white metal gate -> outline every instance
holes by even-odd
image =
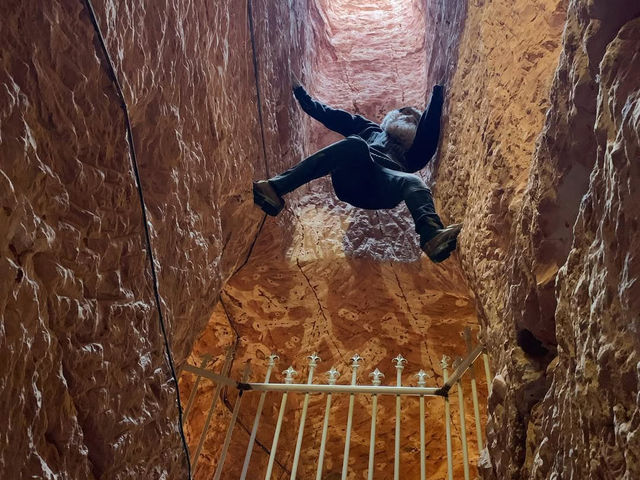
[[[357,384],[357,373],[363,359],[356,353],[351,360],[351,376],[349,384],[337,384],[339,373],[333,366],[327,373],[327,384],[314,384],[314,374],[320,359],[315,353],[308,357],[308,375],[305,383],[293,383],[297,374],[292,365],[283,371],[284,383],[271,383],[270,378],[279,356],[273,354],[268,357],[267,371],[262,383],[249,383],[249,363],[245,366],[243,377],[239,382],[228,378],[232,357],[232,349],[228,350],[220,374],[206,368],[211,358],[203,358],[201,366],[187,365],[181,371],[196,375],[196,379],[183,415],[185,422],[193,405],[201,380],[206,379],[213,382],[216,387],[197,446],[191,457],[194,476],[222,387],[226,386],[236,388],[240,391],[233,409],[213,480],[220,480],[223,470],[234,428],[245,394],[260,393],[240,480],[246,479],[267,393],[272,392],[282,394],[279,412],[269,454],[269,461],[264,476],[265,480],[271,480],[289,393],[304,393],[303,407],[297,433],[297,438],[290,479],[296,479],[310,394],[321,394],[326,396],[326,404],[323,422],[321,443],[317,457],[316,480],[321,480],[329,425],[332,395],[349,395],[349,402],[342,469],[342,480],[347,479],[355,395],[372,395],[372,403],[369,451],[367,474],[368,480],[374,479],[375,443],[379,395],[395,395],[394,480],[400,480],[401,408],[402,402],[418,400],[420,408],[420,480],[426,479],[425,444],[425,396],[438,396],[443,398],[446,440],[448,480],[453,480],[453,453],[449,396],[455,389],[458,397],[464,480],[470,479],[464,403],[464,394],[461,381],[464,375],[470,376],[478,452],[484,447],[475,374],[473,365],[481,355],[488,387],[491,380],[488,357],[482,345],[472,347],[470,329],[464,330],[468,354],[465,358],[459,358],[451,365],[454,369],[450,377],[448,371],[450,359],[445,355],[441,361],[445,383],[439,387],[426,387],[428,374],[423,370],[416,372],[416,386],[402,385],[402,375],[407,361],[400,355],[393,359],[396,373],[395,385],[382,385],[383,373],[377,368],[370,373],[371,383],[367,385]]]

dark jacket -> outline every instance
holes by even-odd
[[[301,85],[294,89],[294,94],[302,109],[313,118],[319,121],[328,128],[346,137],[351,136],[357,136],[365,140],[368,145],[373,161],[384,167],[405,172],[415,172],[423,168],[433,156],[437,149],[440,130],[440,117],[443,101],[442,89],[434,89],[429,106],[423,113],[420,119],[413,144],[407,152],[376,123],[360,115],[353,115],[343,110],[332,108],[312,98]]]

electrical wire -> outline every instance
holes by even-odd
[[[176,397],[178,409],[179,430],[186,458],[188,478],[191,479],[191,466],[188,447],[183,427],[182,408],[177,377],[163,317],[154,257],[152,248],[151,237],[149,230],[147,213],[134,144],[131,124],[127,104],[119,81],[98,22],[91,0],[84,0],[106,61],[108,68],[108,72],[115,86],[124,115],[132,165],[133,169],[141,208],[144,232],[152,279],[153,292],[158,313],[159,322],[164,341],[165,350],[172,377],[175,384]]]

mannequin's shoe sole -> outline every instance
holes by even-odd
[[[439,231],[434,238],[425,243],[421,248],[434,263],[439,263],[447,259],[456,248],[457,246],[457,238],[462,228],[462,224],[453,224]]]
[[[280,197],[268,181],[263,180],[253,183],[253,191],[254,203],[260,207],[264,212],[271,216],[276,216],[281,212],[285,205],[284,200]]]

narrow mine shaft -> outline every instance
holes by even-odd
[[[0,80],[0,216],[2,281],[0,285],[0,411],[3,415],[0,478],[73,479],[324,479],[640,479],[640,293],[639,194],[640,165],[640,6],[636,0],[492,0],[325,0],[180,2],[175,0],[47,2],[9,0],[2,5]],[[380,124],[388,112],[403,107],[427,108],[434,85],[445,86],[437,153],[416,173],[430,188],[443,225],[463,223],[453,254],[441,263],[432,262],[404,201],[392,209],[362,209],[338,199],[329,175],[282,195],[287,205],[277,216],[267,216],[254,201],[252,182],[269,179],[343,137],[307,115],[291,91],[298,80],[315,100]]]
[[[281,216],[266,219],[246,264],[231,277],[221,292],[220,304],[194,347],[189,363],[198,365],[205,354],[213,355],[222,366],[227,346],[236,346],[230,376],[240,379],[245,362],[252,361],[255,382],[264,378],[268,354],[275,351],[280,357],[275,381],[283,381],[279,372],[293,364],[303,382],[308,370],[306,356],[316,352],[321,359],[315,382],[326,383],[324,372],[333,366],[341,373],[340,383],[349,383],[351,357],[356,353],[364,358],[359,381],[369,383],[368,373],[379,367],[393,384],[395,376],[392,359],[401,353],[407,360],[404,382],[415,385],[413,375],[423,368],[430,376],[430,385],[443,384],[440,361],[443,356],[464,356],[466,346],[460,335],[466,326],[479,330],[473,296],[466,284],[457,258],[437,266],[422,259],[413,223],[404,204],[396,209],[372,211],[357,209],[336,199],[329,179],[318,180],[285,197],[288,206]],[[312,2],[297,21],[314,32],[308,54],[300,73],[309,92],[329,105],[356,113],[380,122],[387,111],[407,105],[426,106],[432,86],[427,80],[426,11],[421,2]],[[343,395],[333,397],[322,478],[341,478],[350,397]],[[325,405],[324,395],[310,397],[297,477],[315,479]],[[380,397],[377,431],[376,476],[394,478],[394,397]],[[372,396],[358,397],[352,423],[362,427],[353,430],[349,455],[351,476],[367,471]],[[259,478],[266,471],[281,399],[278,395],[268,396],[247,478]],[[288,399],[287,428],[281,433],[273,476],[290,477],[304,397],[300,395]],[[429,422],[427,466],[430,472],[446,474],[446,445],[441,398],[426,402],[427,417],[439,420]],[[225,469],[228,478],[239,478],[258,399],[256,395],[245,400],[253,405],[242,408]],[[304,126],[298,155],[303,156],[342,138],[306,116],[294,105],[287,120],[293,129]],[[419,478],[418,440],[419,404],[407,400],[403,413],[403,438],[416,440],[405,443],[401,456],[403,476]],[[220,456],[232,399],[215,420],[202,450],[209,454],[198,460],[196,478],[213,478]],[[207,381],[199,386],[199,394],[186,427],[195,451],[216,389]],[[453,461],[456,479],[464,474],[460,450]],[[195,376],[184,375],[182,391],[189,396]],[[469,424],[473,423],[473,407],[469,396],[466,408]],[[470,438],[470,450],[477,457],[475,439]],[[486,399],[485,381],[481,382],[481,398]]]

